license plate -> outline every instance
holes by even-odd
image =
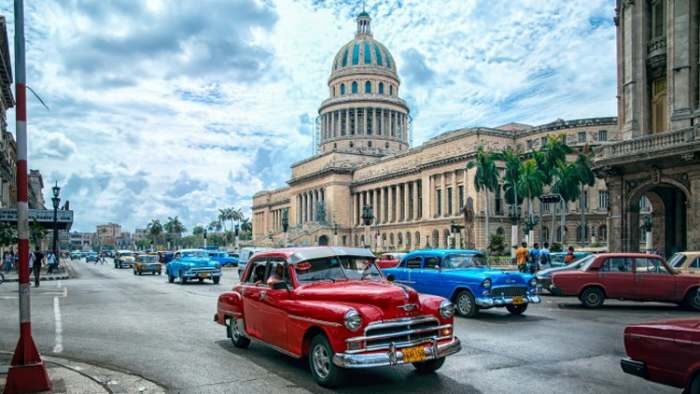
[[[409,363],[422,361],[426,358],[424,348],[421,344],[421,346],[406,348],[401,350],[403,354],[403,360],[405,363]]]
[[[524,303],[524,301],[523,297],[519,296],[515,296],[514,298],[513,296],[513,304],[515,305],[519,305]]]
[[[200,276],[202,278],[206,278],[210,275],[207,273],[201,273]]]

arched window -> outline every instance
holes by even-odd
[[[411,247],[411,234],[410,232],[406,232],[405,237],[405,246],[406,250],[410,249]]]
[[[440,237],[439,232],[438,230],[433,230],[432,235],[432,247],[434,248],[438,248],[439,246]]]
[[[384,93],[384,86],[383,82],[380,82],[378,86],[378,94],[383,95]]]
[[[543,226],[542,228],[541,241],[544,242],[549,242],[549,229],[547,226]]]
[[[353,94],[357,94],[358,92],[358,85],[356,81],[353,81],[351,87],[351,93]]]
[[[392,232],[389,237],[390,242],[390,246],[394,247],[394,235]]]
[[[605,242],[607,242],[607,229],[606,225],[600,225],[598,229],[598,235],[600,239],[600,241]]]
[[[372,147],[372,141],[368,141],[367,144],[368,147]]]
[[[365,246],[365,239],[364,235],[361,235],[360,238],[360,245],[358,246]]]
[[[416,247],[416,249],[419,249],[421,246],[421,239],[420,232],[416,231],[415,236],[415,240],[414,240]]]
[[[401,232],[397,233],[397,246],[401,246],[403,243],[403,236]]]
[[[366,81],[365,84],[365,92],[366,94],[370,94],[371,92],[371,83],[370,81]]]
[[[340,96],[345,95],[345,86],[346,85],[342,84],[340,86]]]
[[[449,248],[451,247],[450,242],[451,244],[451,239],[450,234],[451,236],[449,229],[445,229],[443,233],[443,245],[445,248]]]
[[[577,242],[585,242],[588,237],[588,228],[581,225],[578,225],[576,231],[576,238]]]
[[[557,229],[556,240],[557,242],[562,243],[563,243],[563,233],[565,232],[562,227],[563,226],[559,226]]]
[[[393,94],[393,85],[390,84],[389,87],[389,95],[392,96],[393,96],[394,92]]]
[[[336,88],[337,87],[333,86],[332,91],[332,96],[335,97],[336,95]]]

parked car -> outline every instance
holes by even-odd
[[[82,252],[80,251],[72,251],[70,255],[70,259],[73,260],[80,260],[82,257]]]
[[[211,279],[214,284],[219,284],[222,275],[221,266],[218,262],[210,259],[206,250],[200,249],[183,249],[175,253],[174,259],[167,264],[166,269],[169,283],[173,283],[176,279],[180,279],[180,284],[184,284],[191,280],[198,280],[202,282],[206,279]]]
[[[238,270],[239,278],[241,278],[246,266],[248,261],[255,253],[263,251],[270,250],[270,248],[254,247],[245,247],[240,249],[239,254],[239,261]]]
[[[487,309],[495,307],[504,307],[512,314],[522,314],[527,308],[529,303],[540,303],[541,299],[536,293],[536,280],[532,275],[514,272],[492,269],[488,266],[486,256],[477,250],[439,249],[427,249],[412,252],[404,256],[399,267],[382,270],[388,279],[410,286],[421,293],[438,295],[454,302],[457,313],[465,317],[475,317],[480,309]]]
[[[135,262],[133,267],[133,271],[134,275],[141,275],[144,273],[151,273],[154,275],[162,275],[162,267],[158,260],[158,256],[154,254],[140,254],[136,256]]]
[[[700,311],[700,297],[697,297],[697,292],[700,287],[700,276],[680,273],[670,268],[662,257],[654,255],[637,253],[607,253],[597,255],[578,270],[554,273],[552,292],[565,296],[577,296],[583,305],[590,308],[600,307],[607,298],[643,301],[657,301],[684,304],[688,307]]]
[[[119,269],[124,268],[132,268],[135,260],[136,253],[128,250],[120,250],[115,253],[114,262],[114,267]]]
[[[407,253],[383,253],[377,262],[377,266],[381,269],[392,268],[398,266],[401,260]]]
[[[85,254],[86,263],[87,262],[97,262],[98,258],[98,254],[95,252],[89,252]]]
[[[570,264],[570,263],[565,262],[566,255],[569,254],[566,252],[555,252],[550,254],[550,264],[552,268],[557,268],[566,266]],[[577,261],[583,258],[592,254],[593,253],[587,252],[576,251],[574,254],[574,261]]]
[[[671,267],[678,272],[681,272],[693,274],[700,275],[700,251],[688,251],[684,252],[679,252],[672,255],[668,262]]]
[[[271,250],[256,253],[249,262],[239,285],[219,296],[215,321],[227,327],[227,335],[236,347],[247,348],[253,339],[295,358],[307,357],[313,378],[321,385],[331,387],[340,383],[346,368],[369,368],[412,363],[419,372],[433,372],[442,366],[446,357],[459,351],[462,346],[453,331],[453,304],[442,297],[420,294],[413,289],[386,281],[374,263],[375,257],[369,250],[340,247],[312,247]]]
[[[566,265],[558,265],[538,271],[535,275],[537,282],[537,288],[546,290],[552,294],[552,275],[557,272],[576,270],[580,269],[584,264],[594,258],[594,256],[587,254],[581,254],[585,257],[580,257],[573,262]]]
[[[222,266],[234,266],[234,267],[238,266],[238,256],[234,257],[225,251],[217,250],[207,250],[208,254],[209,254],[209,258],[217,262]]]
[[[660,321],[633,325],[626,327],[624,331],[624,341],[627,358],[621,360],[621,366],[624,372],[655,382],[683,389],[685,393],[694,394],[700,394],[700,318]]]

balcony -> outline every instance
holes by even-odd
[[[682,150],[696,142],[700,142],[700,129],[690,128],[676,131],[656,134],[615,143],[603,146],[596,150],[595,161],[602,161],[621,158],[631,158],[637,155],[647,155],[675,149]]]

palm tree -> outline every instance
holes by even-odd
[[[211,231],[220,232],[222,228],[222,225],[220,220],[213,220],[215,221],[211,221],[207,227],[207,229]]]
[[[218,221],[219,223],[222,227],[224,231],[225,234],[227,230],[226,223],[230,216],[230,208],[221,208],[223,209],[219,209]]]
[[[163,227],[158,219],[152,219],[150,223],[147,226],[147,232],[150,237],[151,238],[153,243],[157,246],[161,235],[163,231]]]
[[[575,162],[576,171],[580,187],[580,197],[581,199],[585,198],[585,194],[584,190],[585,186],[594,186],[596,178],[591,168],[592,166],[590,157],[588,155],[588,147],[584,148],[584,152],[579,154]],[[585,243],[586,237],[586,228],[587,228],[585,216],[585,202],[581,201],[581,225],[582,231],[581,236]]]
[[[580,179],[576,163],[571,162],[569,163],[561,163],[555,167],[553,174],[554,180],[552,190],[560,195],[563,201],[562,218],[563,226],[565,226],[565,210],[569,202],[574,201],[579,198],[580,192],[579,183],[580,185]],[[564,240],[564,228],[562,228],[562,243]]]
[[[498,175],[493,154],[484,150],[482,145],[477,150],[475,159],[467,163],[466,169],[476,168],[476,173],[474,179],[474,185],[477,192],[484,190],[486,194],[485,233],[485,242],[489,244],[489,224],[490,202],[490,192],[494,191],[497,186],[498,188]]]
[[[539,170],[543,173],[545,184],[551,184],[557,167],[561,163],[566,162],[567,155],[573,153],[573,149],[566,144],[565,134],[561,134],[557,136],[547,136],[547,142],[542,146],[540,151],[535,153],[534,157],[538,165]]]
[[[247,236],[252,232],[252,224],[248,218],[244,217],[241,220],[240,228],[242,233],[246,234],[246,239],[251,239]]]
[[[514,149],[510,146],[501,151],[494,153],[494,159],[503,161],[505,165],[504,180],[504,191],[506,202],[511,205],[513,211],[511,217],[511,246],[517,245],[518,239],[518,209],[523,199],[519,196],[518,189],[518,184],[521,172],[521,153],[519,149]]]
[[[186,229],[177,216],[173,217],[168,217],[168,220],[164,226],[163,226],[166,231],[174,241],[176,243],[181,237],[182,233],[186,231]]]
[[[518,182],[518,186],[517,188],[521,190],[523,195],[526,195],[528,199],[528,210],[529,220],[528,222],[531,226],[534,222],[533,209],[533,198],[541,196],[544,188],[544,175],[539,170],[537,163],[535,159],[528,159],[521,165],[521,173]],[[532,242],[532,240],[528,234],[528,242]],[[532,230],[532,228],[528,226],[528,233]]]

